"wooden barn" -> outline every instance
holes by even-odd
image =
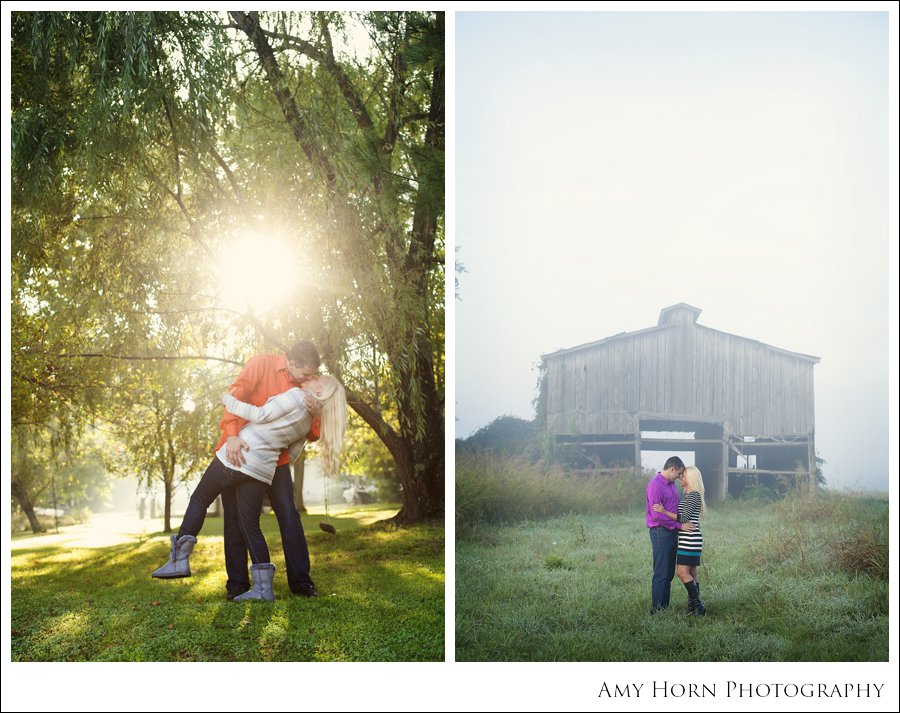
[[[820,358],[774,347],[751,339],[715,330],[696,323],[702,310],[683,303],[662,309],[657,326],[623,334],[542,356],[545,368],[544,399],[546,422],[557,449],[577,449],[579,456],[600,467],[640,467],[642,451],[694,452],[695,463],[703,474],[707,498],[715,502],[752,484],[790,483],[799,475],[815,482],[813,367]]]

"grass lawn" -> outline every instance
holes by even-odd
[[[191,558],[192,577],[165,581],[149,576],[168,557],[168,537],[161,532],[134,535],[117,544],[100,547],[42,544],[40,538],[12,537],[11,647],[13,661],[441,661],[444,657],[444,530],[431,524],[403,529],[365,524],[379,517],[375,507],[354,512],[331,516],[338,535],[329,535],[318,528],[319,517],[303,517],[313,563],[311,573],[322,596],[311,599],[292,596],[286,582],[278,525],[273,515],[263,515],[262,524],[276,568],[275,583],[276,602],[226,602],[221,518],[207,518]]]
[[[468,528],[456,547],[456,659],[463,661],[888,661],[888,583],[886,569],[880,574],[854,573],[841,566],[839,553],[849,546],[844,538],[857,534],[867,537],[880,529],[886,544],[887,501],[827,498],[822,505],[749,505],[733,502],[711,510],[704,519],[704,561],[699,574],[707,616],[698,619],[685,615],[686,591],[676,577],[672,584],[672,608],[660,614],[650,616],[651,551],[642,511],[596,515],[570,515],[539,522],[484,524]],[[877,545],[878,555],[886,564],[886,546]]]

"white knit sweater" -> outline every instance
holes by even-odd
[[[224,444],[216,453],[221,462],[230,469],[237,470],[266,483],[271,484],[281,449],[288,448],[292,462],[299,455],[311,425],[311,421],[302,390],[295,387],[269,399],[262,407],[257,407],[238,400],[230,394],[223,395],[222,401],[229,412],[250,422],[242,428],[239,435],[249,445],[249,450],[243,451],[246,463],[237,469],[229,463],[226,457]]]

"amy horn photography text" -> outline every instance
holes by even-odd
[[[884,684],[872,683],[847,683],[843,684],[825,683],[745,683],[726,681],[724,687],[718,684],[676,683],[653,681],[650,686],[644,683],[612,684],[603,681],[598,697],[621,698],[639,698],[643,695],[655,698],[714,698],[720,693],[729,698],[881,698]]]

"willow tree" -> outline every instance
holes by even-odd
[[[59,423],[54,421],[40,426],[16,426],[10,430],[10,448],[11,492],[12,498],[26,516],[33,533],[45,530],[34,509],[39,506],[56,509],[63,507],[75,512],[106,496],[110,490],[108,473],[104,467],[105,443],[98,431],[90,431],[85,438],[65,449],[53,446],[60,434]]]
[[[444,503],[443,352],[443,182],[444,112],[443,15],[439,13],[232,13],[17,13],[13,15],[13,263],[22,284],[35,293],[60,294],[46,266],[75,258],[75,287],[86,299],[66,301],[66,309],[84,309],[99,323],[91,337],[71,336],[85,354],[84,339],[106,356],[136,355],[154,329],[190,322],[195,354],[214,352],[240,362],[256,349],[282,346],[297,337],[312,337],[320,346],[326,364],[352,387],[351,406],[376,432],[394,458],[405,496],[399,520],[411,522],[442,516]],[[217,261],[249,223],[279,230],[303,257],[307,295],[275,311],[237,309],[222,300],[239,279],[223,285]],[[26,348],[12,362],[40,362],[41,357]],[[34,318],[41,297],[20,311],[24,321]]]

